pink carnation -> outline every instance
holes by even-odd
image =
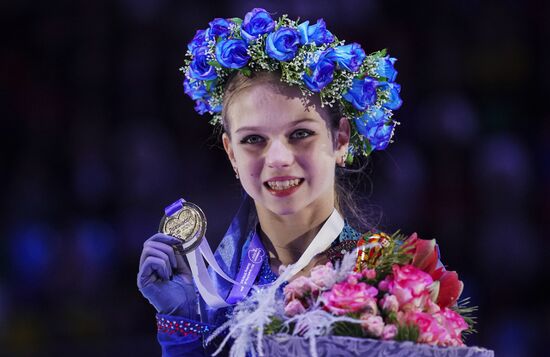
[[[380,288],[386,288],[392,294],[396,296],[400,307],[403,311],[420,311],[423,309],[426,302],[430,297],[430,293],[427,287],[434,282],[433,281],[430,275],[411,265],[408,265],[401,267],[395,263],[392,268],[393,274],[387,277],[384,281],[379,284]]]
[[[354,312],[370,312],[375,314],[377,312],[376,297],[378,293],[377,289],[365,283],[361,282],[354,284],[348,281],[344,281],[334,285],[330,290],[322,293],[322,297],[324,302],[325,307],[328,311],[337,315],[341,315]]]
[[[311,269],[311,282],[317,286],[323,288],[327,289],[332,287],[336,282],[336,273],[334,270],[331,261],[325,265],[318,265]]]
[[[383,320],[381,316],[377,315],[373,315],[369,313],[361,315],[361,325],[364,331],[368,334],[374,337],[379,337],[382,335],[385,325]]]
[[[300,314],[304,313],[306,310],[302,303],[299,300],[295,299],[287,303],[284,310],[285,310],[285,315],[289,316],[290,317]]]

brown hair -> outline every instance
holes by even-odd
[[[372,213],[364,207],[366,207],[364,200],[358,192],[361,187],[357,184],[353,185],[350,175],[357,175],[357,182],[371,182],[363,170],[368,164],[368,159],[358,163],[355,159],[354,168],[343,168],[336,165],[335,186],[335,207],[349,223],[353,227],[361,232],[368,231],[379,223],[372,224],[370,217]],[[245,89],[250,87],[254,84],[263,83],[270,83],[276,88],[283,88],[289,86],[281,81],[280,72],[274,72],[260,71],[258,72],[252,72],[251,76],[246,76],[239,72],[236,72],[229,77],[225,85],[224,91],[222,115],[222,125],[225,132],[230,136],[230,122],[228,116],[228,108],[235,95]],[[331,106],[327,106],[323,107],[328,115],[327,125],[333,138],[339,127],[340,119],[344,116],[340,102]]]

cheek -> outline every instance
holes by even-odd
[[[237,162],[237,166],[242,183],[245,188],[252,186],[258,186],[257,182],[261,176],[262,166],[262,160],[253,155],[249,153],[243,152],[238,152],[235,157]]]
[[[320,148],[313,153],[313,154],[301,157],[300,164],[308,174],[310,181],[313,186],[319,187],[328,185],[334,181],[334,177],[335,161],[330,150],[324,150]]]

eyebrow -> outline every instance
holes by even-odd
[[[303,118],[290,122],[288,125],[288,127],[296,126],[297,125],[304,122],[317,122],[317,120],[310,118]],[[243,126],[245,127],[241,127],[234,132],[237,133],[243,131],[257,131],[264,127],[262,126]]]

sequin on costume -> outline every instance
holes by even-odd
[[[156,319],[157,321],[157,331],[170,334],[177,334],[181,336],[190,336],[190,337],[194,335],[198,337],[202,336],[204,334],[208,334],[211,330],[209,326],[201,323],[196,322],[192,322],[180,319],[171,319],[163,317],[157,315]]]

